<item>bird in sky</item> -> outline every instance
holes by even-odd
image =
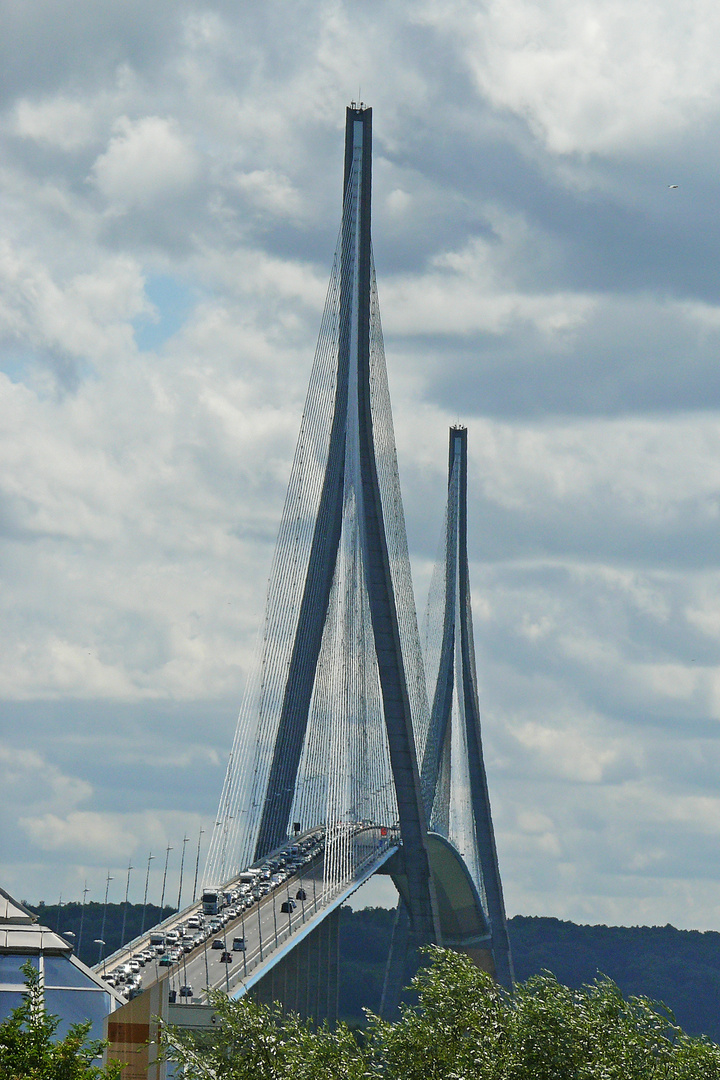
[[[668,187],[670,189],[677,189],[679,185],[675,184],[669,184]]]

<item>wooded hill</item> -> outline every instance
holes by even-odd
[[[516,916],[508,922],[516,976],[519,981],[548,970],[562,983],[573,988],[593,981],[599,973],[611,977],[626,995],[645,996],[668,1005],[685,1031],[693,1035],[705,1034],[720,1043],[720,932],[684,931],[671,927],[626,927],[586,926],[547,917]],[[341,1005],[344,1018],[357,1023],[364,1018],[363,1007],[378,1011],[394,916],[393,910],[370,908],[355,912],[345,907],[341,912]],[[99,937],[106,941],[106,956],[119,947],[124,905],[108,903],[103,934],[103,904],[87,903],[84,910],[81,958],[91,966],[98,961],[99,946],[92,943]],[[34,908],[42,923],[61,932],[73,931],[78,941],[81,913],[81,904],[39,905]],[[143,905],[127,905],[125,940],[130,940],[140,932]],[[160,921],[160,909],[147,905],[146,928]]]

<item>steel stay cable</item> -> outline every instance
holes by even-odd
[[[322,524],[322,520],[320,520],[316,525],[316,527],[321,526]],[[272,793],[267,793],[271,796],[272,796]],[[342,267],[341,269],[341,274],[342,272]],[[281,823],[279,824],[283,824],[285,823]]]
[[[323,323],[308,395],[308,404],[303,419],[294,469],[288,491],[287,505],[300,501],[302,484],[305,473],[304,468],[308,442],[316,446],[319,440],[318,429],[320,425],[317,421],[327,415],[327,403],[324,399],[325,395],[317,390],[334,383],[333,365],[327,362],[333,357],[333,346],[337,339],[336,325],[337,321],[338,275],[335,271],[331,276]],[[271,570],[271,580],[269,584],[265,634],[264,683],[258,718],[260,730],[255,740],[256,747],[261,750],[263,744],[268,745],[271,732],[267,719],[267,710],[263,707],[276,691],[278,680],[278,668],[282,669],[282,661],[267,670],[268,639],[268,627],[277,626],[278,608],[288,609],[283,603],[289,589],[273,590],[273,582],[287,586],[289,579],[285,566],[285,542],[288,535],[294,532],[286,514],[282,521],[274,565]],[[306,527],[300,526],[300,534],[298,538],[298,522],[296,513],[294,535],[296,553],[300,544],[307,548],[307,537],[310,531],[311,514],[305,515]],[[235,750],[244,739],[247,746],[248,725],[238,723]],[[256,788],[261,788],[258,775],[267,772],[267,755],[266,760],[255,763]],[[230,802],[235,803],[235,798],[242,789],[241,781],[233,776],[230,780],[233,797]],[[256,821],[249,817],[250,833],[255,832]],[[292,590],[297,592],[297,574],[293,574]],[[260,790],[256,790],[253,802],[258,807]],[[226,789],[220,805],[229,803]],[[320,481],[316,480],[314,487],[316,499]],[[237,753],[232,753],[231,762],[237,762]],[[337,269],[337,253],[333,270]],[[298,470],[302,474],[297,485]],[[321,471],[315,470],[318,477]],[[329,325],[331,333],[327,332]]]

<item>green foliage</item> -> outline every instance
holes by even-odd
[[[644,998],[625,999],[611,980],[603,980],[573,991],[548,974],[534,977],[516,987],[512,995],[497,987],[486,974],[477,970],[466,957],[436,949],[434,966],[420,971],[415,981],[420,1003],[414,1008],[404,1007],[399,1024],[391,1025],[375,1022],[375,1042],[378,1036],[385,1060],[384,1076],[405,1080],[464,1077],[473,1080],[649,1080],[720,1080],[720,1046],[687,1037],[677,1028],[670,1013]]]
[[[720,1017],[717,1006],[720,995],[720,932],[679,930],[671,926],[655,927],[616,927],[600,925],[580,925],[547,917],[515,916],[508,922],[516,975],[520,981],[549,968],[566,986],[577,987],[592,981],[600,971],[614,980],[625,995],[642,994],[668,1002],[683,1030],[693,1034],[704,1033],[720,1043]]]
[[[320,1080],[383,1077],[389,1080],[720,1080],[720,1046],[684,1035],[665,1008],[637,996],[626,1000],[612,980],[604,979],[576,990],[565,987],[549,974],[534,976],[509,994],[460,954],[433,948],[431,966],[421,969],[412,985],[418,1004],[404,1006],[399,1020],[392,1024],[373,1016],[361,1045],[344,1024],[314,1031],[311,1025],[245,999],[235,1002],[216,995],[217,1031],[202,1039],[167,1029],[162,1036],[169,1058],[184,1063],[186,1080]]]
[[[211,1034],[198,1036],[191,1032],[165,1028],[162,1033],[162,1043],[168,1059],[183,1063],[185,1080],[289,1080],[359,1080],[366,1076],[365,1057],[347,1026],[340,1023],[334,1031],[326,1025],[316,1030],[295,1016],[284,1016],[277,1005],[270,1007],[257,1004],[246,998],[235,1002],[218,992],[211,997],[216,1013],[216,1027]]]
[[[513,916],[508,925],[516,976],[520,982],[550,969],[560,982],[575,989],[592,982],[600,973],[613,979],[625,996],[642,995],[668,1003],[683,1030],[693,1035],[705,1034],[720,1043],[720,936],[720,932],[679,930],[671,926],[655,927],[619,927],[577,924],[548,917]],[[353,910],[341,909],[341,1007],[344,1020],[361,1021],[363,1006],[378,1011],[394,911],[378,909]]]
[[[27,988],[22,1002],[0,1026],[0,1080],[119,1080],[121,1067],[116,1064],[101,1068],[92,1063],[101,1054],[104,1044],[87,1038],[91,1026],[90,1022],[73,1025],[64,1040],[52,1041],[59,1024],[59,1018],[45,1012],[39,974],[29,962],[23,968]]]

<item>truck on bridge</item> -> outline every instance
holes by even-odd
[[[202,909],[204,914],[217,915],[224,904],[224,896],[220,886],[207,886],[203,889],[202,898]]]

